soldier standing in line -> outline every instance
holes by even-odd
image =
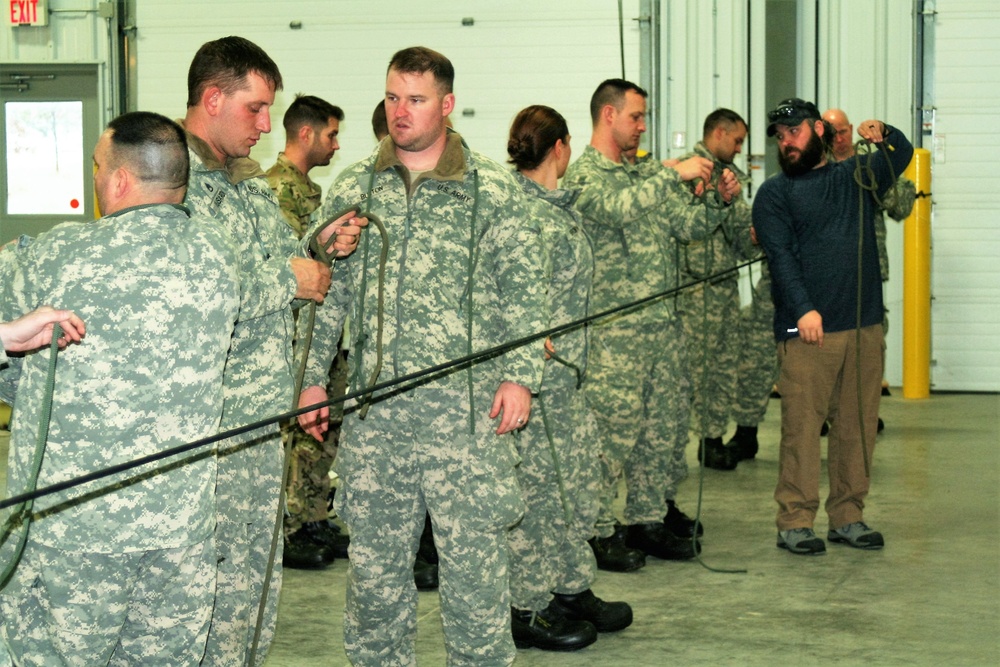
[[[757,279],[752,288],[752,301],[741,309],[737,332],[739,354],[736,391],[732,409],[732,417],[736,424],[736,431],[725,447],[739,460],[748,460],[756,457],[759,447],[757,436],[759,423],[764,419],[772,391],[778,376],[778,367],[773,334],[774,308],[771,293],[771,279],[766,258],[749,268],[751,279],[756,273]]]
[[[330,269],[319,262],[299,256],[299,244],[288,231],[275,198],[257,162],[247,157],[262,133],[270,132],[270,108],[282,81],[277,66],[262,49],[242,37],[226,37],[202,45],[189,68],[187,112],[183,125],[188,134],[191,171],[186,203],[193,210],[227,229],[239,248],[242,300],[225,373],[225,407],[221,426],[224,430],[253,423],[292,407],[293,379],[293,299],[322,301],[330,283]],[[271,564],[271,546],[281,487],[283,457],[279,427],[273,424],[220,443],[217,494],[218,520],[216,530],[219,558],[216,601],[204,664],[225,667],[247,664],[252,648],[258,611],[265,600],[255,663],[262,664],[273,635],[281,577],[282,540],[278,540]],[[353,223],[338,229],[335,248],[342,255],[355,248],[361,222],[348,213],[340,221]],[[263,588],[270,575],[268,591]]]
[[[685,451],[689,432],[689,394],[683,332],[668,299],[662,299],[592,324],[585,393],[600,427],[604,448],[601,511],[592,545],[600,568],[627,572],[644,566],[646,554],[665,559],[690,559],[696,554],[689,538],[695,527],[689,518],[670,516],[666,500],[675,501],[677,487],[686,475]],[[694,202],[685,182],[699,178],[709,183],[713,162],[699,155],[667,168],[657,166],[641,169],[622,159],[623,153],[635,149],[645,128],[646,93],[636,85],[620,79],[608,79],[598,87],[591,99],[592,139],[581,158],[569,166],[562,187],[581,189],[577,205],[593,242],[596,266],[590,310],[597,313],[673,288],[677,274],[673,258],[673,238],[688,241],[704,237],[718,222],[719,210],[705,211],[700,202]],[[628,489],[623,527],[616,522],[613,507],[619,481],[624,475]],[[736,185],[731,174],[720,181],[719,190],[728,202]],[[663,519],[683,524],[685,534],[679,538]]]
[[[707,216],[710,205],[721,209],[719,223],[705,239],[679,244],[679,283],[685,284],[703,280],[727,270],[733,270],[730,274],[708,280],[681,292],[676,303],[688,345],[688,374],[693,387],[692,409],[695,429],[699,437],[699,460],[703,460],[706,467],[722,470],[734,470],[740,459],[736,451],[725,447],[721,439],[727,429],[735,391],[738,359],[737,336],[740,301],[736,266],[741,260],[752,258],[756,253],[750,238],[751,208],[741,193],[741,183],[750,180],[733,163],[747,135],[746,123],[736,111],[720,108],[709,114],[704,121],[703,138],[685,158],[698,155],[713,161],[713,173],[721,177],[728,172],[736,178],[737,188],[729,202],[724,202],[717,192],[707,192],[703,198]]]
[[[598,575],[595,556],[587,541],[594,536],[600,491],[600,434],[580,387],[586,372],[587,330],[581,326],[553,336],[547,343],[546,363],[534,415],[517,440],[522,460],[516,471],[526,504],[524,519],[507,534],[511,557],[512,634],[519,648],[535,647],[545,650],[578,650],[596,641],[598,632],[620,631],[632,623],[632,608],[625,602],[604,602],[590,590]],[[593,249],[575,207],[576,191],[556,188],[571,156],[569,129],[563,116],[548,106],[532,105],[519,112],[512,123],[506,149],[525,193],[531,217],[540,221],[551,318],[547,328],[568,324],[587,317],[593,271]]]
[[[338,310],[352,304],[352,390],[387,381],[542,331],[548,319],[538,224],[527,215],[521,189],[504,167],[469,149],[445,123],[455,104],[453,64],[440,53],[416,46],[394,54],[386,78],[386,115],[390,133],[368,158],[346,169],[332,186],[323,207],[324,216],[356,204],[382,219],[388,240],[386,262],[380,267],[381,236],[368,233],[356,254],[334,268],[351,272],[353,289],[329,296],[318,311],[314,345],[300,406],[312,405],[326,399],[325,379],[340,331]],[[543,367],[543,346],[540,340],[488,360],[363,398],[364,408],[347,405],[336,466],[340,481],[334,507],[348,526],[352,542],[344,626],[346,654],[355,666],[389,667],[414,664],[417,596],[412,570],[426,513],[430,513],[439,554],[441,611],[449,665],[484,666],[510,665],[517,653],[511,636],[506,533],[524,509],[514,470],[518,459],[512,432],[526,425]],[[324,436],[326,409],[300,416],[300,423],[319,440]]]
[[[88,324],[86,340],[61,352],[38,487],[66,480],[216,434],[223,409],[223,372],[241,297],[237,249],[228,233],[210,221],[193,216],[182,206],[188,179],[188,153],[182,128],[159,114],[136,112],[113,119],[95,147],[95,189],[103,218],[93,223],[63,223],[18,252],[19,265],[1,303],[24,312],[43,303],[72,304]],[[204,652],[214,598],[216,564],[214,496],[217,462],[211,451],[180,455],[35,500],[24,556],[0,597],[4,640],[16,664],[100,665],[107,664],[198,665]],[[11,439],[10,489],[27,491],[45,392],[47,354],[25,356]]]
[[[336,557],[346,558],[349,540],[328,517],[327,504],[331,489],[330,471],[336,452],[336,433],[332,432],[320,443],[301,430],[295,419],[283,427],[283,435],[292,460],[286,492],[283,563],[286,568],[317,569],[324,567]],[[301,239],[313,220],[314,214],[321,204],[321,188],[307,176],[313,167],[328,165],[339,146],[338,137],[344,114],[342,109],[318,97],[297,95],[283,117],[286,139],[285,150],[278,155],[276,162],[266,173],[268,183],[274,192],[286,221],[297,239]],[[339,421],[342,411],[339,403],[335,408],[334,420]]]

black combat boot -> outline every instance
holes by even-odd
[[[334,561],[334,555],[325,547],[316,543],[300,530],[285,538],[282,560],[284,568],[313,570],[322,569]]]
[[[626,539],[626,545],[634,549],[638,549],[646,554],[665,560],[687,560],[695,557],[696,553],[691,540],[678,538],[665,527],[662,522],[635,524],[628,527],[628,535]],[[700,553],[700,544],[696,549]]]
[[[716,438],[703,438],[699,445],[698,456],[699,459],[705,467],[718,470],[730,471],[735,469],[739,461],[734,452],[728,449],[723,445],[721,436]]]
[[[429,563],[418,554],[415,560],[413,569],[415,586],[419,591],[425,591],[437,589],[439,585],[438,564]]]
[[[759,449],[757,437],[758,426],[747,426],[737,425],[736,432],[726,445],[726,448],[732,451],[741,460],[750,460],[754,459]]]
[[[703,525],[699,520],[695,526],[695,520],[683,513],[676,505],[675,500],[667,500],[668,511],[663,520],[664,526],[678,538],[690,540],[694,536],[697,529],[697,536],[701,537],[704,533]]]
[[[298,532],[303,532],[314,542],[329,549],[333,554],[335,558],[347,559],[350,540],[349,536],[343,533],[335,523],[327,519],[325,520],[304,523]]]
[[[628,572],[640,569],[645,565],[645,555],[640,551],[626,547],[625,542],[627,530],[624,526],[616,523],[614,535],[606,538],[595,537],[588,541],[594,552],[598,568],[607,571]]]
[[[535,612],[512,608],[512,618],[511,629],[516,648],[536,648],[553,651],[575,651],[594,643],[597,639],[597,632],[594,626],[587,621],[567,620],[551,604],[544,610]]]
[[[591,588],[576,594],[564,594],[554,593],[554,598],[550,606],[563,615],[567,620],[576,621],[586,621],[592,624],[598,632],[613,632],[621,630],[631,625],[633,618],[632,608],[626,602],[607,602],[595,596]]]

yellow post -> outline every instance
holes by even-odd
[[[914,152],[913,158],[903,175],[915,183],[918,196],[910,215],[904,222],[903,346],[903,397],[910,399],[924,399],[929,397],[930,389],[930,243],[931,191],[931,154],[927,149],[917,148]]]

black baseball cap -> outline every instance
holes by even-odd
[[[790,98],[784,100],[774,109],[768,112],[769,124],[767,128],[767,136],[771,137],[775,135],[777,125],[796,126],[805,120],[820,120],[821,116],[815,104],[798,98]]]

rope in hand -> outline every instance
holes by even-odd
[[[35,499],[164,459],[185,453],[311,412],[321,408],[367,396],[384,389],[395,388],[404,391],[412,385],[442,376],[456,369],[499,356],[511,350],[547,337],[557,335],[583,326],[592,322],[639,309],[655,301],[669,297],[709,280],[716,280],[762,260],[759,257],[700,280],[693,281],[569,322],[462,357],[410,373],[333,398],[231,429],[136,459],[84,474],[69,480],[54,483],[41,489],[0,500],[0,510],[30,499]]]
[[[855,368],[857,388],[858,416],[863,461],[866,479],[871,477],[871,463],[865,426],[862,375],[861,337],[862,321],[863,275],[863,260],[865,221],[865,195],[869,193],[876,207],[884,208],[883,200],[877,195],[878,185],[872,165],[876,152],[867,140],[859,140],[855,145],[856,162],[853,176],[858,189],[859,198],[858,219],[856,312],[855,342],[856,350]],[[888,151],[894,149],[886,144],[883,131],[883,141],[875,144],[882,153],[890,172],[892,183],[896,182],[898,176],[894,171],[891,162],[888,158]]]
[[[265,617],[266,607],[279,541],[284,539],[284,517],[287,488],[290,470],[293,462],[292,440],[290,436],[284,444],[282,474],[276,518],[274,525],[268,559],[250,652],[249,665],[255,664]],[[300,361],[295,373],[292,406],[293,411],[297,408],[298,400],[302,390],[308,357],[311,348],[317,303],[311,299],[306,307],[306,323],[301,329],[303,336],[297,343],[302,351]],[[384,300],[384,276],[388,241],[387,232],[381,220],[373,214],[367,212],[363,215],[376,225],[382,238],[382,254],[379,269],[378,296],[378,337],[376,347],[376,366],[369,385],[373,384],[381,370],[382,360],[382,312]],[[332,269],[337,257],[327,252],[326,247],[318,238],[342,217],[352,212],[360,213],[360,205],[342,210],[316,229],[310,237],[307,246],[316,260]],[[366,413],[369,403],[365,403],[361,411]]]
[[[44,457],[54,391],[55,373],[59,347],[58,342],[62,334],[62,327],[54,322],[51,342],[49,346],[49,360],[43,392],[43,397],[33,458],[28,479],[24,482],[24,487],[29,493],[37,490],[37,482]],[[18,530],[17,542],[13,556],[0,572],[0,587],[4,586],[13,572],[23,553],[30,527],[34,497],[30,495],[17,504],[0,532],[0,542],[4,541],[6,537],[11,531]]]

